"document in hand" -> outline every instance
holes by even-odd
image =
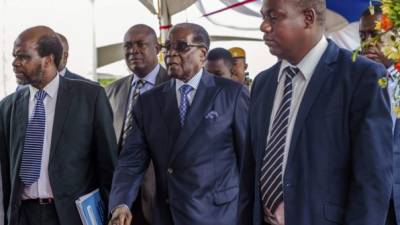
[[[79,213],[82,221],[83,225],[103,225],[105,224],[105,220],[104,216],[105,214],[105,206],[101,198],[100,194],[99,189],[97,189],[81,197],[75,201]]]

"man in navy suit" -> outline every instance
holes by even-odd
[[[271,53],[281,59],[276,65],[260,73],[253,83],[250,107],[250,143],[255,159],[253,219],[253,225],[269,224],[276,225],[328,225],[335,224],[358,225],[376,225],[385,223],[392,182],[392,126],[389,103],[387,93],[377,85],[377,80],[386,73],[382,66],[362,57],[357,58],[353,63],[351,52],[339,48],[331,41],[327,41],[323,34],[326,7],[325,0],[264,0],[261,12],[263,19],[260,28]]]
[[[126,144],[120,155],[118,166],[114,174],[109,206],[112,213],[110,224],[129,225],[132,217],[128,207],[137,197],[141,182],[150,160],[154,163],[156,179],[156,196],[153,217],[153,225],[221,225],[244,224],[237,221],[241,203],[248,201],[248,190],[240,188],[240,176],[247,176],[243,172],[250,161],[245,161],[245,136],[248,118],[248,92],[245,87],[233,81],[212,75],[203,69],[210,43],[208,33],[199,25],[184,22],[173,27],[165,45],[166,52],[165,59],[168,73],[173,79],[140,95],[134,108],[134,127],[128,135]]]

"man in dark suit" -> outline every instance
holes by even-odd
[[[164,82],[170,79],[165,70],[158,62],[157,56],[160,51],[161,47],[158,42],[155,31],[149,26],[142,24],[138,24],[131,27],[126,33],[124,37],[124,51],[126,63],[132,74],[116,81],[110,85],[106,87],[106,92],[112,107],[114,115],[114,126],[120,152],[123,148],[127,134],[132,126],[132,122],[131,118],[133,106],[139,94],[143,93]],[[151,224],[151,213],[153,205],[155,193],[155,185],[154,170],[151,163],[145,176],[140,194],[142,196],[133,204],[132,208],[135,218],[134,224],[140,225]],[[140,82],[145,82],[139,87]]]
[[[56,33],[60,40],[62,45],[63,49],[62,55],[60,63],[58,67],[58,70],[61,76],[64,76],[65,78],[72,79],[84,80],[85,81],[94,82],[92,81],[74,73],[73,73],[66,68],[67,60],[68,62],[69,52],[69,45],[67,40],[65,36],[59,33]]]
[[[209,73],[215,74],[215,75],[229,79],[233,79],[230,77],[232,76],[231,71],[233,64],[233,58],[230,52],[227,50],[223,48],[215,48],[211,50],[210,50],[207,56],[207,61],[205,67]]]
[[[351,52],[338,48],[335,44],[323,37],[326,5],[324,0],[264,0],[261,12],[263,19],[260,28],[271,53],[281,59],[276,65],[260,73],[253,82],[250,107],[250,138],[255,161],[253,220],[254,225],[268,224],[291,225],[328,225],[335,224],[358,225],[369,225],[384,224],[389,203],[392,178],[392,146],[390,109],[387,93],[377,85],[377,80],[386,73],[383,67],[360,56],[353,63]]]
[[[374,6],[374,12],[372,15],[369,9],[366,9],[361,16],[360,21],[359,31],[362,49],[362,54],[370,59],[382,64],[387,69],[387,90],[391,99],[394,103],[395,99],[397,82],[394,78],[400,75],[394,64],[394,62],[386,57],[381,50],[382,45],[382,41],[374,42],[370,42],[379,35],[379,32],[375,29],[376,21],[380,21],[382,15],[381,4],[375,3]],[[400,224],[400,158],[400,122],[397,118],[396,113],[392,109],[393,132],[394,142],[393,149],[393,179],[394,177],[392,192],[386,225],[395,225]]]
[[[247,125],[248,93],[245,87],[233,81],[211,75],[203,69],[210,42],[207,32],[200,25],[185,23],[173,26],[165,46],[167,71],[174,79],[140,95],[134,108],[134,127],[128,135],[127,142],[119,158],[118,166],[114,175],[110,201],[110,209],[114,209],[110,224],[128,225],[132,217],[128,208],[123,206],[131,204],[136,198],[142,178],[150,160],[154,163],[156,178],[156,197],[153,215],[153,225],[207,225],[211,224],[226,225],[237,224],[240,202],[245,201],[248,196],[247,190],[239,188],[240,176],[246,176],[242,172],[247,164],[244,160],[245,148],[245,132]]]
[[[104,89],[97,85],[77,80],[70,80],[58,75],[57,68],[60,62],[62,50],[61,44],[54,31],[44,25],[27,29],[20,34],[14,44],[13,55],[15,59],[12,64],[18,83],[25,87],[3,99],[0,103],[0,158],[4,196],[3,202],[7,213],[5,225],[63,225],[82,224],[75,203],[76,199],[100,187],[103,200],[107,203],[114,167],[116,163],[116,142],[112,125],[112,113]]]

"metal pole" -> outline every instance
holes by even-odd
[[[92,73],[92,78],[96,81],[98,80],[97,71],[97,52],[96,37],[96,33],[95,16],[95,0],[89,0],[91,1],[92,19],[92,32],[93,50],[93,56]]]
[[[158,13],[160,28],[160,41],[163,45],[164,44],[167,37],[169,31],[171,27],[171,17],[169,14],[166,0],[158,0]]]
[[[1,74],[2,72],[1,79],[1,83],[3,87],[3,93],[0,95],[5,96],[7,95],[7,90],[6,69],[6,53],[5,55],[6,33],[5,22],[3,21],[8,21],[4,18],[5,16],[5,14],[6,0],[3,0],[2,7],[0,8],[4,9],[0,11],[2,24],[2,44],[3,48],[2,46],[1,58],[2,56],[1,65]]]

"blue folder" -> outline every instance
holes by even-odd
[[[79,213],[82,221],[83,225],[105,225],[106,222],[104,217],[105,213],[105,207],[104,203],[101,198],[100,194],[99,189],[97,189],[81,197],[75,201]]]

